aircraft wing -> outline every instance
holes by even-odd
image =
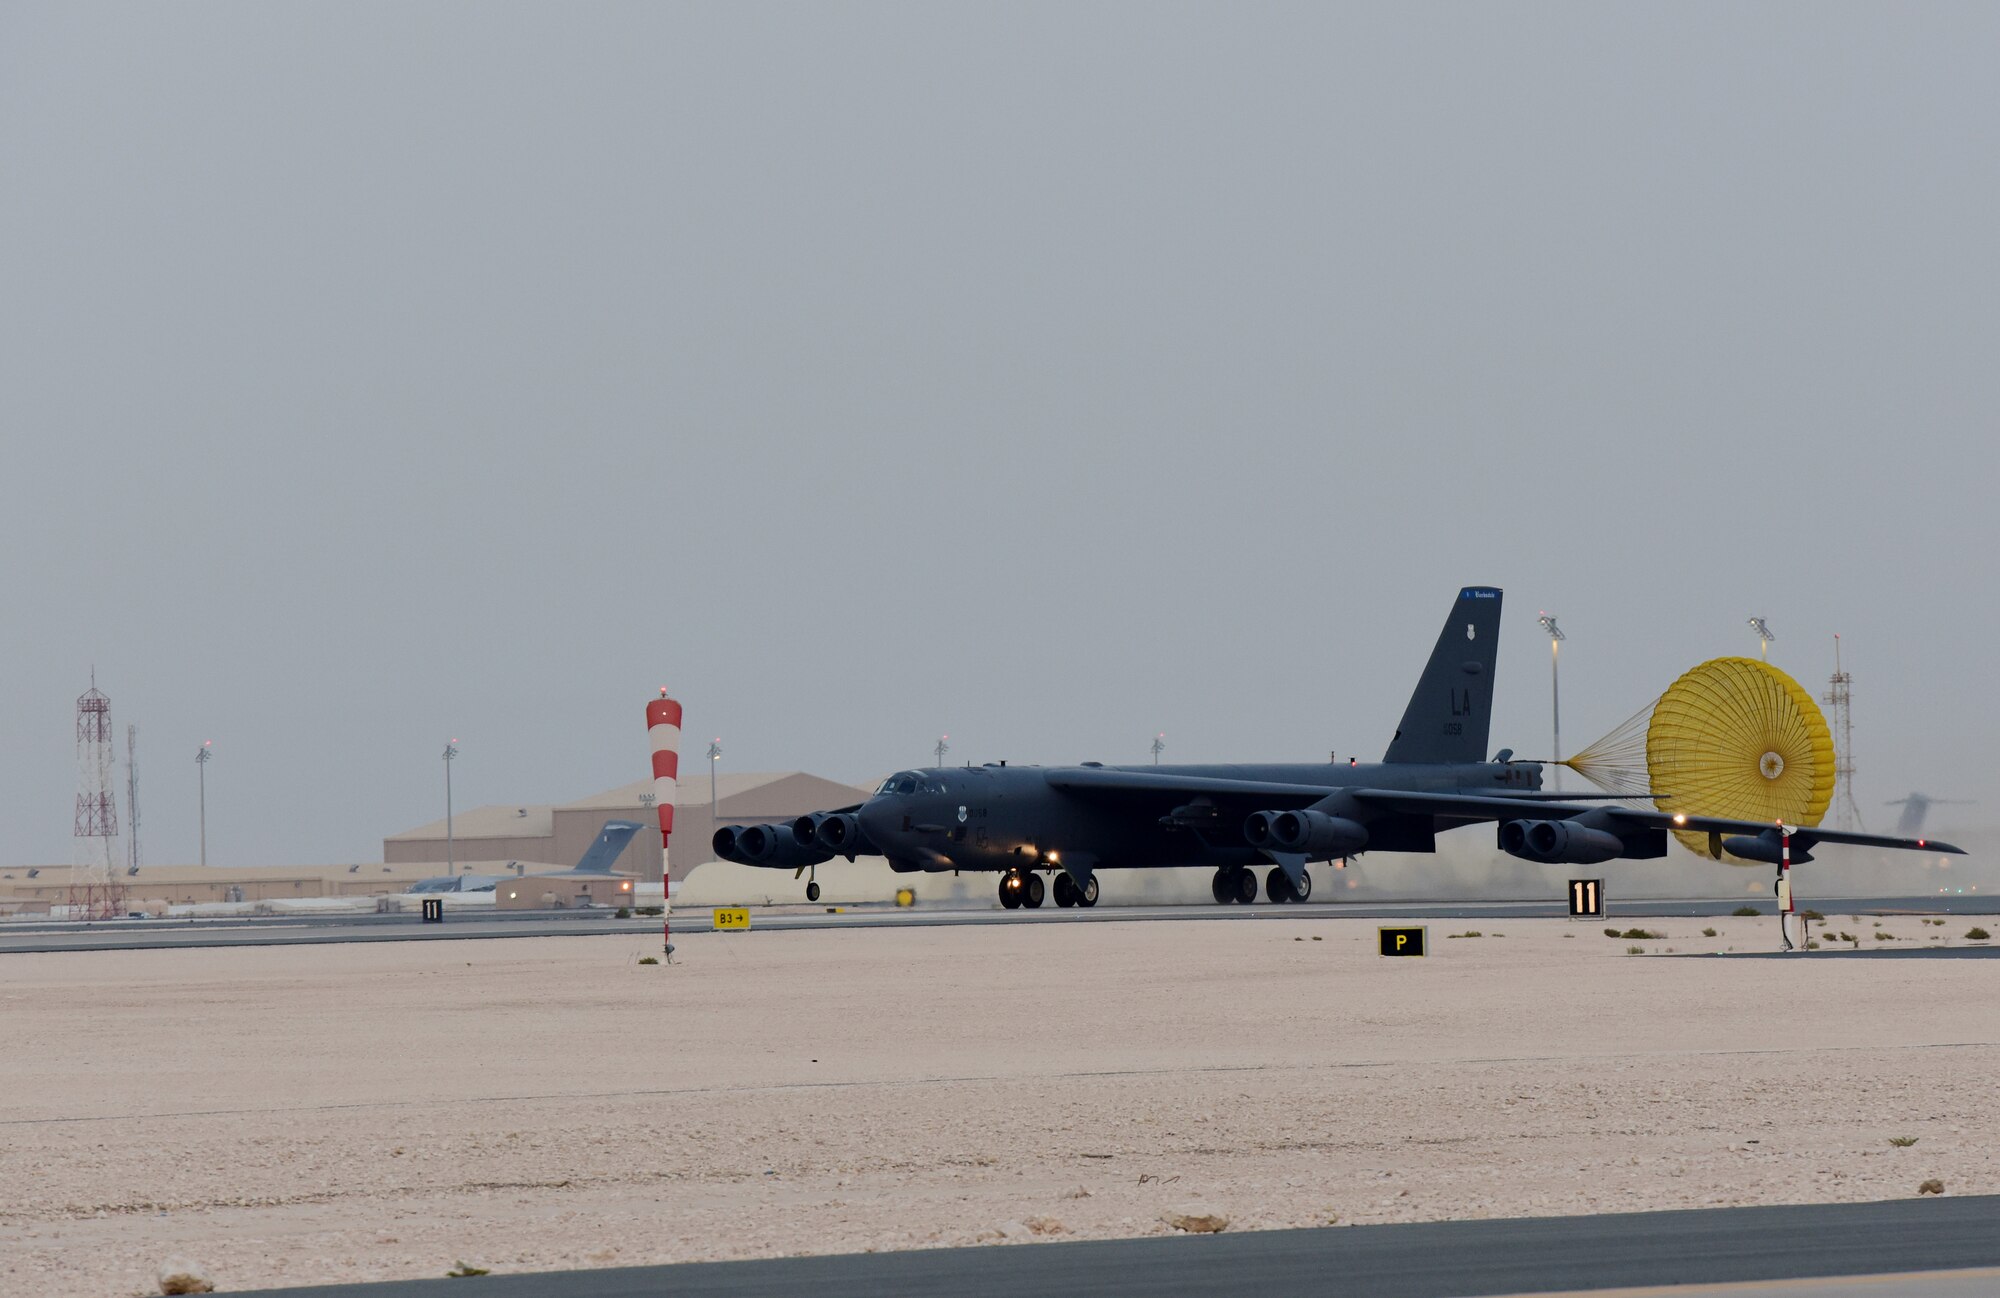
[[[1722,834],[1757,836],[1773,829],[1772,823],[1669,813],[1621,806],[1590,805],[1506,796],[1365,789],[1353,789],[1350,794],[1362,804],[1395,813],[1426,814],[1470,822],[1521,819],[1566,819],[1587,814],[1612,818],[1637,827]],[[1961,848],[1938,840],[1902,838],[1801,826],[1792,836],[1803,846],[1829,843],[1957,854],[1964,854]]]
[[[1233,796],[1263,800],[1273,807],[1305,807],[1337,791],[1331,787],[1213,777],[1174,775],[1083,767],[1052,770],[1044,777],[1051,788],[1087,795],[1150,795],[1170,798],[1183,795]]]

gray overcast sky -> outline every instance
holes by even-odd
[[[1536,609],[1561,613],[1570,745],[1616,724],[1701,658],[1756,650],[1743,619],[1769,616],[1776,660],[1818,693],[1841,631],[1854,675],[1863,811],[1906,791],[1990,795],[2000,334],[2000,9],[1990,5],[1171,5],[0,5],[0,539],[4,539],[0,860],[67,862],[75,781],[72,709],[94,663],[119,725],[139,724],[146,859],[194,859],[196,746],[211,738],[210,859],[222,864],[379,859],[380,837],[442,814],[440,748],[456,735],[458,804],[565,799],[647,774],[642,703],[662,683],[686,702],[692,776],[713,733],[734,770],[802,768],[857,781],[921,760],[948,729],[953,759],[1141,761],[1156,730],[1180,761],[1378,756],[1459,584],[1504,585],[1510,606],[1492,747],[1546,749],[1549,683]]]

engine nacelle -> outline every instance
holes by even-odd
[[[1499,828],[1499,847],[1513,856],[1542,863],[1593,864],[1618,858],[1625,853],[1625,844],[1617,835],[1570,821],[1505,821]]]
[[[803,815],[795,819],[790,826],[794,837],[800,844],[816,844],[818,827],[829,814],[816,812]]]
[[[736,842],[738,827],[726,825],[716,829],[712,837],[711,844],[716,857],[721,860],[734,863],[742,863],[736,854]]]
[[[1365,847],[1369,837],[1367,828],[1356,821],[1313,810],[1282,812],[1271,821],[1271,832],[1274,843],[1281,851],[1305,854],[1310,859],[1329,859],[1351,855]]]
[[[802,844],[795,838],[789,825],[760,824],[733,828],[732,859],[739,863],[777,869],[796,869],[820,863],[828,859],[829,855],[815,844]],[[718,831],[717,840],[719,848],[722,831]]]
[[[851,858],[860,855],[880,855],[879,851],[863,830],[857,815],[849,812],[822,815],[815,827],[815,846],[827,853]]]
[[[1259,848],[1268,848],[1274,846],[1271,823],[1279,813],[1273,812],[1256,812],[1247,818],[1244,827],[1244,837],[1251,846]]]
[[[1310,859],[1320,860],[1346,856],[1362,850],[1369,838],[1367,828],[1355,821],[1313,810],[1290,810],[1278,812],[1256,812],[1246,819],[1244,830],[1245,839],[1253,846],[1264,850],[1305,855]]]

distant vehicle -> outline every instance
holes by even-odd
[[[1002,905],[1038,907],[1050,891],[1059,906],[1093,906],[1099,898],[1099,868],[1209,868],[1216,902],[1254,902],[1265,864],[1264,892],[1274,902],[1303,901],[1311,894],[1307,862],[1347,858],[1366,850],[1433,853],[1436,834],[1465,825],[1497,821],[1500,849],[1535,862],[1581,864],[1665,856],[1670,829],[1708,834],[1716,853],[1777,865],[1782,834],[1772,823],[1666,813],[1542,791],[1542,763],[1512,760],[1512,749],[1485,761],[1502,595],[1497,587],[1463,587],[1380,763],[1211,765],[926,768],[896,773],[865,802],[776,824],[720,827],[712,840],[718,858],[743,864],[806,872],[836,856],[883,855],[896,871],[997,871]],[[1820,842],[1959,853],[1951,844],[1813,828],[1790,833],[1790,859],[1803,863]],[[807,898],[817,900],[817,881],[808,882]]]

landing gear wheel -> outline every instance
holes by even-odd
[[[1040,875],[1032,873],[1025,875],[1023,904],[1030,909],[1038,908],[1042,905],[1046,895],[1044,883]]]
[[[1212,880],[1212,894],[1216,904],[1227,904],[1234,900],[1233,877],[1230,869],[1226,867],[1217,871]]]
[[[1291,886],[1290,900],[1302,903],[1309,900],[1312,889],[1312,880],[1309,871],[1302,871],[1298,882]]]
[[[1077,895],[1073,880],[1066,872],[1054,876],[1051,888],[1056,905],[1061,908],[1069,908],[1077,904]]]
[[[821,893],[820,886],[814,881],[810,881],[806,887],[806,897],[809,902],[817,902],[820,898]]]
[[[1268,872],[1265,882],[1266,894],[1271,902],[1280,904],[1291,901],[1293,896],[1290,878],[1281,867],[1274,867]]]
[[[1251,869],[1239,867],[1232,882],[1235,888],[1235,900],[1244,905],[1252,904],[1256,901],[1258,892],[1258,882],[1255,874]]]
[[[1018,908],[1022,904],[1023,892],[1019,874],[1009,872],[1002,875],[999,885],[999,899],[1004,908],[1010,910]]]
[[[1077,905],[1087,908],[1092,907],[1097,903],[1099,896],[1099,885],[1094,873],[1086,883],[1076,890]]]

